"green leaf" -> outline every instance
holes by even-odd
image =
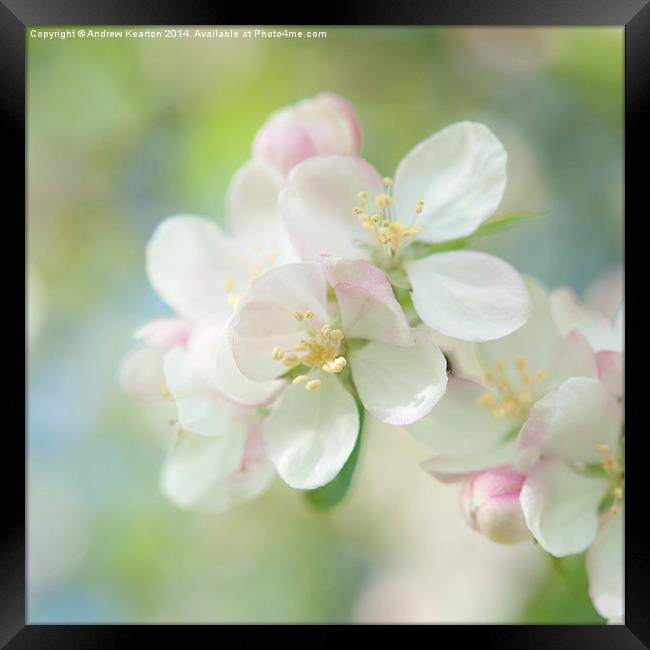
[[[417,259],[431,254],[464,248],[473,239],[480,236],[491,234],[507,228],[524,220],[528,220],[545,216],[546,213],[509,213],[492,217],[483,223],[475,232],[468,236],[434,244],[429,244],[421,242],[415,242],[408,248],[412,250],[411,256]]]
[[[303,493],[306,502],[315,509],[323,511],[332,509],[341,503],[349,491],[356,468],[360,449],[365,417],[365,410],[359,399],[355,397],[359,414],[359,431],[355,445],[348,459],[338,474],[332,481],[321,487],[313,490],[308,490]]]

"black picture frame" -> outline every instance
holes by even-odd
[[[628,314],[645,307],[642,290],[643,228],[648,209],[642,193],[647,174],[645,162],[650,71],[650,0],[466,0],[433,0],[396,3],[366,3],[355,6],[328,3],[329,17],[298,15],[295,7],[286,10],[275,3],[255,13],[256,25],[382,25],[436,25],[619,26],[625,28],[625,249],[627,309]],[[18,215],[25,214],[25,85],[26,25],[155,24],[253,24],[246,12],[221,3],[196,0],[173,1],[75,0],[0,0],[0,114],[2,118],[5,188],[13,208],[6,207],[5,225],[16,226],[16,241],[23,237],[27,257],[25,226],[21,227]],[[481,644],[485,647],[514,648],[591,648],[614,649],[650,647],[650,581],[649,544],[644,533],[647,513],[644,478],[648,432],[634,415],[636,406],[635,391],[643,390],[648,380],[632,381],[635,368],[626,369],[627,470],[626,483],[626,625],[601,626],[438,626],[429,643]],[[25,441],[7,425],[4,439],[5,471],[3,475],[5,503],[0,562],[0,645],[10,648],[42,648],[133,647],[155,635],[168,645],[198,641],[216,632],[213,626],[32,625],[26,622],[25,545],[25,500],[20,485],[26,486],[24,466],[19,460],[25,455]],[[4,378],[8,391],[21,390],[16,378],[25,373],[26,361],[14,343],[5,362],[11,364]],[[218,641],[242,640],[240,627],[218,626]],[[626,346],[642,352],[641,342],[635,347],[634,314],[626,321]],[[12,263],[3,276],[14,291],[17,304],[21,299]],[[266,626],[250,626],[250,632],[267,636],[274,631]],[[295,625],[289,636],[305,637],[311,631]],[[12,310],[12,325],[21,311],[19,306]],[[27,431],[25,390],[23,421]],[[4,404],[15,404],[10,391]],[[357,634],[356,627],[350,627],[344,634]],[[4,235],[15,241],[13,231]],[[338,626],[329,626],[326,635]]]

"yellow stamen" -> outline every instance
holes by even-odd
[[[490,384],[494,383],[495,379],[495,377],[494,372],[488,369],[489,370],[485,370],[484,375],[485,383]]]
[[[294,314],[294,318],[299,321],[303,321],[304,319],[304,315],[302,312],[298,311],[297,310]]]
[[[232,278],[228,277],[224,282],[224,289],[226,292],[230,292],[234,290],[236,285],[235,284],[234,280]]]
[[[309,310],[308,310],[304,312],[304,318],[307,320],[313,318],[313,311]]]
[[[537,379],[540,381],[545,381],[547,380],[549,376],[549,371],[544,368],[537,371]]]
[[[240,300],[240,296],[238,294],[234,293],[230,293],[228,294],[227,295],[227,301],[231,306],[236,307]]]
[[[597,451],[601,453],[609,453],[610,451],[610,446],[604,443],[599,443],[595,445],[594,446],[595,451]]]
[[[321,380],[317,379],[315,379],[306,383],[305,388],[307,391],[311,392],[315,391],[319,389],[321,385]]]
[[[388,187],[393,185],[393,181],[392,179],[388,177],[384,177],[383,180],[383,184]]]
[[[273,360],[280,360],[283,358],[284,354],[282,350],[279,346],[277,346],[273,348],[272,352],[272,356]]]
[[[299,364],[301,361],[299,357],[295,354],[291,353],[285,356],[283,360],[284,365],[288,367],[293,367]]]
[[[331,338],[336,341],[340,341],[344,338],[344,334],[341,329],[336,328],[338,329],[332,329],[329,333],[329,338]]]
[[[295,377],[292,381],[293,385],[298,385],[303,383],[307,380],[308,376],[308,375],[303,374]]]

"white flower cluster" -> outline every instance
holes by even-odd
[[[143,344],[124,359],[119,375],[125,392],[140,398],[173,401],[177,432],[161,471],[161,489],[177,506],[219,511],[263,493],[277,474],[294,489],[315,490],[336,480],[349,463],[366,414],[391,425],[403,426],[436,453],[424,468],[442,481],[462,481],[462,510],[471,526],[496,542],[515,543],[533,539],[555,557],[587,551],[591,598],[599,612],[610,620],[622,620],[622,541],[624,487],[622,307],[611,322],[578,302],[570,291],[549,292],[499,258],[464,248],[475,235],[505,221],[495,214],[506,186],[506,150],[486,125],[464,121],[444,128],[414,147],[401,161],[393,177],[383,177],[359,155],[362,133],[355,112],[341,97],[323,94],[272,114],[254,139],[252,159],[233,177],[227,197],[229,235],[208,219],[185,214],[164,220],[146,248],[146,268],[151,285],[175,314],[147,324],[135,334]]]

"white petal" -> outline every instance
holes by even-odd
[[[623,344],[622,336],[613,323],[596,311],[578,302],[574,293],[567,289],[559,289],[550,294],[550,303],[554,319],[560,332],[565,334],[573,330],[577,330],[584,335],[594,350],[606,350],[621,351]]]
[[[464,480],[473,472],[491,469],[506,465],[511,465],[515,456],[515,440],[495,443],[493,447],[476,452],[469,451],[465,453],[451,454],[441,454],[430,459],[422,464],[423,468],[437,479],[446,482],[455,482]]]
[[[214,377],[214,387],[227,399],[242,406],[264,406],[270,404],[286,386],[286,382],[279,380],[272,380],[261,382],[253,381],[244,375],[236,364],[234,358],[231,345],[231,329],[225,329],[220,337],[216,357],[216,367]]]
[[[430,327],[446,335],[465,340],[485,341],[505,336],[522,326],[529,316],[531,305],[529,296],[521,277],[514,268],[502,260],[487,254],[473,251],[455,251],[433,255],[404,264],[413,290],[412,296],[415,308],[421,319]]]
[[[414,329],[415,346],[409,347],[400,347],[377,342],[372,342],[359,350],[351,351],[349,355],[353,379],[361,400],[367,410],[376,418],[386,423],[396,425],[406,425],[420,420],[428,414],[444,394],[447,383],[446,361],[444,356],[426,333]]]
[[[396,172],[394,192],[396,210],[400,219],[405,220],[414,215],[417,201],[424,201],[424,208],[416,223],[423,229],[418,237],[425,241],[435,243],[469,235],[485,220],[494,214],[501,200],[505,188],[507,154],[502,144],[485,125],[472,122],[460,122],[438,131],[411,150],[400,163]]]
[[[268,272],[256,280],[239,304],[230,324],[232,347],[236,364],[245,376],[256,381],[264,381],[276,378],[288,370],[282,363],[271,358],[275,346],[287,351],[304,335],[306,324],[295,319],[294,313],[311,310],[314,315],[309,324],[318,330],[327,320],[327,287],[324,270],[319,263],[296,263],[281,266]]]
[[[231,436],[213,437],[181,435],[171,446],[161,471],[161,489],[168,499],[181,508],[188,508],[213,512],[221,512],[241,502],[254,498],[268,488],[274,476],[273,465],[264,458],[248,460],[246,450],[250,437],[256,435],[254,430],[248,434],[239,431]]]
[[[519,435],[518,448],[521,453],[528,453],[528,448],[536,448],[544,456],[557,456],[567,460],[588,463],[597,463],[603,460],[602,453],[595,449],[597,445],[607,445],[615,456],[618,452],[618,442],[621,429],[620,410],[615,399],[600,380],[588,378],[577,377],[568,379],[534,404]]]
[[[319,257],[326,269],[329,283],[334,288],[341,316],[343,330],[347,338],[363,338],[373,341],[378,341],[400,346],[413,346],[414,339],[407,319],[400,305],[396,299],[389,279],[385,272],[366,261],[361,260],[353,261],[337,259],[327,255]]]
[[[605,618],[618,620],[622,619],[624,612],[624,522],[623,513],[614,516],[610,514],[606,515],[596,538],[587,555],[587,569],[589,577],[589,592],[593,603],[598,612]]]
[[[596,354],[596,359],[598,370],[598,375],[612,395],[622,401],[624,389],[623,384],[623,354],[619,352],[607,351],[602,351]]]
[[[163,371],[163,359],[168,350],[157,347],[141,347],[127,354],[121,363],[118,375],[119,384],[126,395],[140,399],[162,399],[166,393],[166,386]]]
[[[218,227],[209,220],[193,216],[178,216],[164,221],[158,226],[147,247],[146,256],[147,273],[151,284],[165,302],[183,317],[196,319],[209,315],[222,316],[225,320],[233,311],[227,300],[226,279],[242,280],[241,250],[237,244],[223,235]]]
[[[563,460],[544,460],[537,464],[526,480],[522,488],[520,499],[527,525],[540,545],[548,552],[559,557],[584,551],[594,540],[597,527],[599,502],[609,486],[604,479],[583,476],[567,466]]]
[[[196,370],[185,351],[178,349],[171,349],[164,358],[164,373],[168,388],[175,402],[178,421],[181,427],[193,433],[205,436],[215,436],[234,435],[246,429],[242,410],[226,401],[216,392]]]
[[[318,376],[322,383],[320,388],[312,392],[306,391],[304,385],[291,386],[285,393],[277,409],[267,419],[264,426],[264,438],[267,452],[281,477],[292,487],[299,489],[312,489],[324,485],[333,479],[341,469],[352,451],[358,435],[359,417],[355,401],[337,378],[321,372]]]
[[[280,173],[271,165],[261,160],[250,160],[235,175],[229,187],[227,200],[229,221],[233,234],[262,255],[276,254],[278,263],[291,261],[291,254],[277,204],[279,193],[283,186],[284,180]]]
[[[371,243],[370,235],[363,228],[352,210],[359,205],[359,192],[366,191],[370,201],[385,189],[377,172],[370,164],[357,157],[337,156],[320,156],[306,160],[294,168],[279,198],[279,206],[291,243],[302,259],[313,262],[321,253],[331,254],[350,259],[368,258],[368,253],[358,244]]]
[[[477,404],[477,400],[486,392],[486,388],[474,382],[449,376],[446,391],[441,400],[427,417],[409,426],[408,431],[423,443],[441,455],[450,456],[486,452],[491,449],[509,433],[518,431],[519,423],[506,418],[500,419],[496,418],[491,411],[481,408]]]

